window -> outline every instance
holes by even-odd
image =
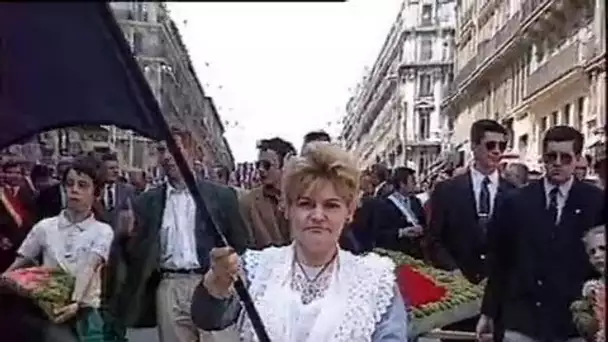
[[[426,170],[426,154],[425,152],[421,152],[419,157],[418,160],[418,169],[419,173],[424,172],[422,171]]]
[[[432,59],[432,55],[433,41],[431,37],[422,37],[421,39],[420,60],[423,61],[428,61]]]
[[[591,133],[597,126],[597,121],[596,119],[592,119],[588,121],[586,125],[587,127],[587,132]]]
[[[150,18],[147,4],[140,3],[138,6],[139,7],[138,10],[139,11],[141,20],[145,22],[148,22]]]
[[[583,118],[584,104],[584,97],[579,97],[577,101],[577,109],[576,113],[577,115],[577,119],[575,124],[577,129],[580,130],[582,129]]]
[[[565,105],[562,113],[561,124],[564,125],[570,125],[571,107],[571,106],[569,103]]]
[[[134,30],[133,35],[133,43],[132,47],[134,55],[139,55],[143,50],[143,35],[140,31]]]
[[[422,8],[421,25],[425,26],[430,25],[432,25],[432,5],[428,4],[426,4],[422,6]]]
[[[432,78],[430,74],[421,74],[419,77],[418,92],[418,96],[421,97],[428,96],[432,96]]]
[[[528,134],[524,134],[520,136],[518,140],[518,147],[519,153],[524,155],[527,153],[528,147]]]
[[[450,44],[449,40],[447,40],[442,43],[442,61],[448,61],[451,59],[450,48]]]
[[[428,140],[430,137],[430,110],[428,109],[421,109],[419,112],[419,130],[418,135],[420,140]]]
[[[539,135],[543,135],[547,129],[548,127],[548,117],[546,116],[541,119],[539,130]]]
[[[513,149],[514,139],[513,122],[513,118],[508,120],[504,122],[504,127],[505,127],[507,131],[508,147]]]
[[[551,114],[551,119],[550,123],[551,127],[557,125],[558,112],[557,111],[553,111]]]

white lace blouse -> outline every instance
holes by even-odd
[[[306,304],[302,301],[300,293],[292,289],[293,255],[293,246],[277,248],[273,247],[260,251],[247,251],[243,256],[245,272],[247,276],[249,291],[269,334],[271,341],[292,342],[399,342],[407,340],[407,315],[406,310],[395,284],[394,265],[391,260],[373,253],[363,256],[356,256],[346,251],[340,251],[336,262],[323,295]],[[243,342],[257,342],[250,322],[242,309],[236,324]]]

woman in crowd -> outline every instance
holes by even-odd
[[[407,316],[403,301],[396,286],[393,263],[386,258],[370,253],[363,256],[356,256],[339,248],[338,241],[343,228],[352,216],[357,204],[359,190],[359,173],[351,155],[336,146],[322,142],[311,143],[306,155],[292,158],[284,171],[282,186],[283,199],[293,238],[292,245],[278,248],[271,247],[260,251],[249,250],[239,257],[229,248],[216,248],[211,251],[211,267],[195,294],[191,311],[195,325],[204,330],[219,330],[234,325],[244,341],[255,341],[253,329],[233,291],[233,280],[240,275],[245,281],[272,341],[291,342],[319,341],[344,342],[350,341],[399,342],[407,340]]]

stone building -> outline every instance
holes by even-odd
[[[186,48],[178,30],[162,2],[112,2],[110,5],[143,71],[169,125],[181,132],[182,140],[187,143],[189,159],[202,161],[209,165],[221,164],[232,167],[234,162],[230,148],[223,137],[224,127],[212,99],[203,89],[194,70]],[[111,126],[95,126],[64,129],[42,133],[30,143],[15,147],[20,152],[26,150],[32,152],[26,158],[32,160],[50,159],[62,154],[74,154],[84,151],[95,150],[99,152],[116,151],[125,168],[136,167],[151,170],[155,168],[157,163],[157,143],[128,130],[124,130]]]
[[[473,121],[483,118],[497,119],[510,130],[509,153],[539,171],[541,140],[545,130],[555,125],[571,125],[582,131],[590,143],[605,123],[605,2],[581,0],[524,0],[496,1],[462,0],[457,8],[456,53],[455,78],[442,105],[444,112],[449,119],[452,136],[451,147],[460,153],[460,163],[465,162],[470,151],[469,130]]]
[[[446,123],[440,112],[440,106],[445,87],[452,79],[453,46],[455,25],[455,1],[437,0],[415,1],[405,0],[372,69],[368,71],[366,75],[347,104],[347,114],[343,122],[342,140],[347,148],[356,152],[360,159],[361,167],[367,167],[376,162],[383,162],[391,166],[407,165],[416,169],[419,175],[423,175],[429,166],[438,156],[445,138],[444,129]]]

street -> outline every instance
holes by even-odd
[[[146,328],[144,329],[129,329],[127,336],[129,342],[158,342],[157,330],[154,328]]]

